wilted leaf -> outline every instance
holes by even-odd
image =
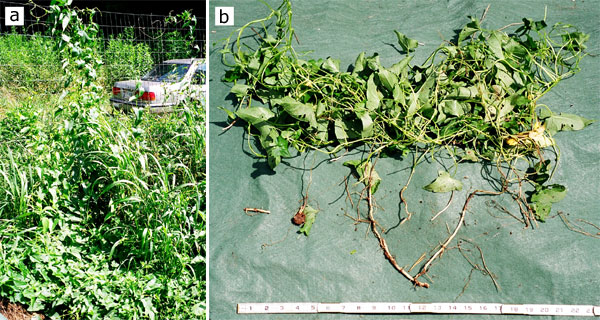
[[[305,220],[303,225],[299,230],[300,233],[304,233],[307,237],[308,236],[314,222],[316,218],[316,214],[320,211],[309,206],[306,206],[304,209]]]
[[[451,177],[449,173],[445,171],[439,171],[438,176],[433,182],[423,188],[428,191],[439,193],[443,193],[453,191],[455,190],[458,191],[462,190],[462,183],[459,181]]]
[[[538,122],[536,122],[533,127],[531,131],[528,133],[528,137],[536,143],[541,148],[549,147],[550,146],[554,145],[554,143],[553,139],[544,134],[545,128],[545,127]]]

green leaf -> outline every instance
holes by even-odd
[[[418,41],[413,39],[408,38],[407,36],[402,33],[398,31],[394,30],[397,36],[399,45],[403,48],[404,51],[408,53],[409,52],[414,51],[414,49],[418,47]]]
[[[277,146],[279,150],[279,154],[284,157],[291,157],[291,154],[289,153],[288,146],[288,140],[284,139],[283,137],[279,136],[277,139]]]
[[[549,179],[550,175],[550,160],[544,160],[546,161],[536,163],[533,168],[529,168],[527,171],[528,179],[540,185],[544,183]]]
[[[459,181],[451,177],[449,173],[445,171],[439,171],[438,176],[433,182],[422,188],[426,190],[437,193],[443,193],[453,191],[455,190],[458,191],[462,190],[462,183]]]
[[[307,205],[304,209],[305,219],[303,225],[299,230],[300,233],[304,233],[306,237],[307,236],[308,236],[314,222],[316,218],[316,214],[320,211]]]
[[[498,31],[493,31],[488,40],[488,45],[490,49],[495,56],[500,59],[504,59],[504,56],[502,48],[502,33]]]
[[[365,52],[361,52],[355,61],[354,66],[352,73],[353,74],[357,74],[364,70],[365,66],[366,68]]]
[[[373,56],[366,58],[366,63],[369,69],[375,72],[376,72],[381,68],[382,68],[379,55],[376,52]]]
[[[254,56],[254,57],[251,58],[247,66],[248,68],[249,69],[255,71],[259,69],[260,67],[260,62],[259,57]]]
[[[238,110],[235,114],[240,118],[253,125],[267,120],[274,117],[274,113],[268,109],[261,107],[252,107]]]
[[[458,45],[468,37],[472,35],[476,32],[480,30],[479,20],[475,18],[471,17],[471,22],[470,22],[463,28],[459,34],[458,41]]]
[[[399,76],[407,67],[408,66],[410,61],[412,60],[413,56],[407,56],[400,61],[391,66],[389,69],[394,74]]]
[[[393,90],[394,86],[398,83],[398,79],[396,75],[393,73],[383,68],[380,68],[379,72],[377,74],[379,80],[383,85],[389,92],[393,92]]]
[[[541,107],[538,117],[541,120],[543,120],[552,116],[553,114],[551,110],[550,112],[550,109]]]
[[[367,94],[366,92],[367,99],[366,106],[369,111],[373,111],[379,108],[380,102],[380,98],[379,93],[377,89],[377,86],[374,81],[374,76],[375,75],[371,74],[367,82]]]
[[[318,121],[317,124],[317,130],[316,137],[318,142],[326,142],[328,139],[328,122],[326,121]]]
[[[361,137],[364,138],[371,137],[373,134],[373,121],[370,116],[368,112],[364,111],[357,111],[356,114],[359,119],[360,119],[362,126]]]
[[[157,311],[153,305],[152,300],[150,297],[146,297],[141,299],[144,309],[144,315],[148,316],[150,320],[154,320],[155,318],[155,314]]]
[[[574,114],[562,113],[558,114],[553,114],[545,119],[545,125],[546,131],[552,135],[560,131],[576,131],[581,130],[587,126],[594,122],[594,120],[587,119]]]
[[[462,156],[461,160],[467,161],[478,162],[479,160],[474,151],[470,149],[466,149],[465,151],[465,155]]]
[[[590,35],[578,31],[570,33],[566,34],[561,35],[563,42],[570,42],[567,48],[570,49],[577,51],[586,50],[587,46],[583,44],[588,41],[590,37]]]
[[[512,99],[504,99],[501,104],[497,115],[496,116],[496,120],[498,124],[502,123],[507,115],[509,115],[513,110],[515,106],[511,103]]]
[[[429,74],[429,75],[423,84],[419,89],[418,93],[421,104],[426,105],[431,96],[430,93],[435,83],[435,75],[433,74]]]
[[[241,84],[236,84],[231,88],[230,92],[236,95],[236,97],[240,99],[248,94],[247,93],[247,92],[251,87],[247,85]]]
[[[323,63],[321,67],[323,69],[332,73],[339,73],[339,70],[340,60],[336,59],[331,59],[329,56]]]
[[[334,130],[336,138],[341,141],[345,141],[348,137],[347,132],[346,134],[347,127],[345,123],[344,123],[342,119],[339,118],[335,120],[334,126]]]
[[[411,93],[409,96],[409,106],[407,112],[407,117],[409,117],[413,115],[420,109],[418,101],[418,95],[415,93]]]
[[[275,169],[281,161],[281,156],[280,149],[274,146],[266,149],[267,153],[267,161],[271,169]]]
[[[465,111],[465,105],[461,103],[456,100],[445,100],[441,101],[442,111],[447,115],[458,116],[456,117],[464,115]]]
[[[371,192],[373,195],[377,190],[381,182],[381,178],[372,166],[371,162],[367,160],[350,160],[343,163],[344,166],[351,168],[352,172],[360,182],[364,183],[366,187],[369,183],[369,176],[370,174]]]
[[[472,99],[477,97],[479,94],[479,92],[476,87],[472,86],[467,87],[461,86],[456,88],[455,88],[449,93],[447,97],[451,98]]]
[[[220,109],[227,113],[228,117],[228,118],[232,120],[236,118],[236,114],[233,112],[229,110],[228,109],[221,106],[217,108]]]
[[[511,76],[508,72],[509,72],[505,66],[501,63],[499,62],[495,64],[496,70],[496,75],[495,75],[497,80],[496,82],[497,84],[501,84],[507,89],[511,87],[511,85],[515,83],[514,79]]]
[[[405,104],[406,102],[406,98],[404,93],[399,84],[396,84],[393,91],[393,100],[401,104]]]
[[[522,58],[528,54],[527,49],[522,45],[516,41],[512,38],[509,38],[509,39],[505,45],[503,46],[503,50],[508,53],[513,54]]]
[[[302,121],[309,122],[311,127],[317,127],[315,112],[312,104],[305,104],[295,100],[289,96],[286,96],[280,99],[271,99],[271,104],[281,106],[287,113],[298,120]]]
[[[549,185],[548,186],[538,187],[536,192],[532,194],[531,199],[535,213],[537,219],[543,222],[550,212],[553,203],[557,203],[565,198],[567,192],[566,187],[557,184]]]

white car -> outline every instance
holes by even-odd
[[[110,99],[114,107],[129,109],[132,107],[149,107],[151,112],[167,112],[172,110],[172,107],[180,104],[188,99],[204,100],[206,91],[206,65],[203,59],[175,59],[166,61],[157,65],[139,80],[129,80],[116,82],[112,89],[113,96]]]

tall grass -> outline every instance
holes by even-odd
[[[61,59],[59,55],[53,54],[56,43],[54,39],[36,35],[7,34],[9,35],[0,36],[0,87],[10,87],[16,89],[28,90],[30,94],[33,93],[57,93],[62,87],[60,74],[62,74],[61,65]]]

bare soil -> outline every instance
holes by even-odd
[[[0,313],[9,320],[22,320],[41,319],[41,320],[48,319],[43,315],[38,313],[34,313],[28,312],[26,307],[22,305],[12,303],[7,300],[0,298]],[[37,316],[37,318],[34,317]]]

